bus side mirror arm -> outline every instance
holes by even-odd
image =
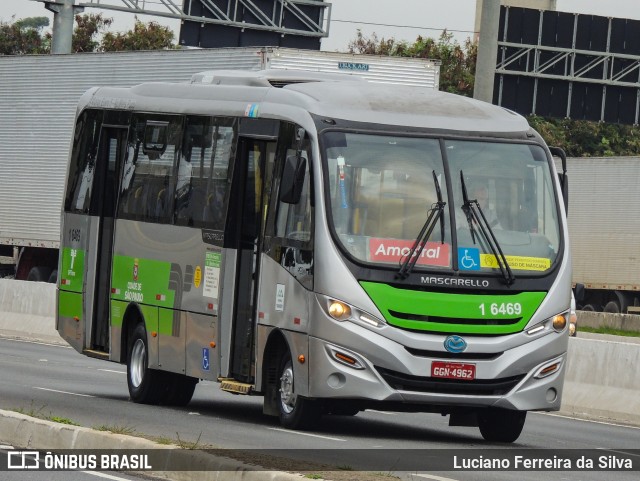
[[[280,193],[279,197],[282,202],[290,204],[297,204],[300,200],[305,179],[306,163],[306,159],[299,154],[287,157],[284,167],[280,187]]]
[[[565,207],[565,212],[569,213],[568,212],[569,196],[569,183],[567,171],[567,161],[566,154],[562,148],[556,147],[549,147],[550,152],[552,155],[560,158],[562,163],[562,173],[559,173],[558,176],[563,196]]]

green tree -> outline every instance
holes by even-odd
[[[49,21],[47,17],[29,17],[12,23],[0,22],[0,55],[44,54],[50,52],[50,37],[42,33],[43,28],[49,25]]]
[[[102,51],[120,51],[169,49],[178,48],[173,43],[174,35],[170,28],[163,26],[153,21],[146,24],[136,19],[134,29],[123,33],[117,33],[107,32],[103,38],[100,47]]]
[[[77,53],[80,52],[93,52],[98,50],[100,43],[96,39],[97,35],[108,28],[112,23],[114,19],[102,17],[102,14],[85,14],[75,16],[76,25],[74,29],[72,44],[72,51]]]
[[[392,39],[379,38],[374,32],[371,37],[365,37],[359,29],[355,39],[349,43],[348,48],[350,53],[423,58],[427,58],[441,61],[440,76],[440,90],[467,96],[473,96],[473,89],[477,55],[477,44],[467,38],[462,46],[453,38],[453,34],[443,31],[438,39],[419,37],[412,43]]]

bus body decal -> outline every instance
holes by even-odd
[[[170,283],[171,263],[148,259],[114,255],[112,282],[112,299],[167,308],[179,307],[174,305],[176,294],[175,290],[169,289]]]
[[[84,276],[84,265],[85,251],[82,249],[66,247],[62,251],[62,260],[60,278],[60,289],[63,290],[75,292],[83,292]]]
[[[524,292],[516,294],[491,295],[461,294],[421,291],[408,289],[399,289],[386,284],[371,282],[360,282],[362,286],[381,311],[389,324],[406,329],[423,331],[496,335],[520,332],[528,323],[546,296],[546,292]]]

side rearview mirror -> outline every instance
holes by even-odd
[[[305,179],[306,163],[306,159],[299,155],[293,155],[286,158],[280,186],[280,201],[290,204],[297,204],[300,200]]]

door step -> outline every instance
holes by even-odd
[[[236,394],[242,394],[246,395],[251,393],[253,386],[252,384],[243,383],[236,380],[232,378],[219,378],[218,380],[220,383],[220,389],[224,391]]]
[[[109,360],[110,357],[108,352],[99,351],[90,349],[85,349],[81,352],[86,356],[100,359],[105,360]]]

